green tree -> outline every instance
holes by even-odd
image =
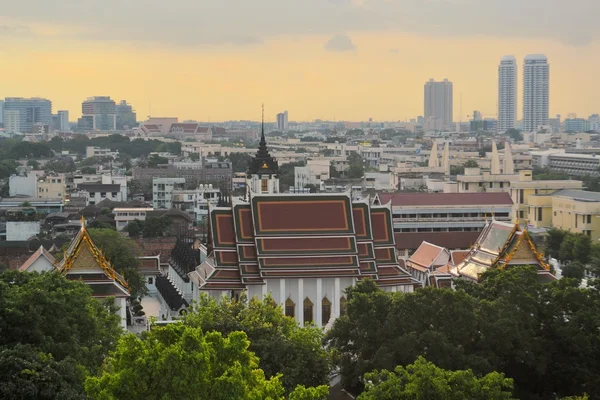
[[[250,348],[260,359],[259,366],[269,378],[283,373],[282,382],[288,393],[298,385],[312,387],[328,383],[328,375],[330,371],[330,353],[321,346],[323,336],[322,331],[314,327],[299,327],[295,320],[285,316],[281,308],[275,304],[270,297],[262,301],[253,298],[248,302],[244,296],[240,301],[223,299],[218,302],[207,296],[201,296],[199,303],[186,315],[185,323],[209,331],[215,330],[226,335],[238,330],[246,332],[251,343]]]
[[[345,176],[352,179],[362,178],[364,175],[364,161],[362,157],[356,152],[352,151],[348,157],[348,162],[349,166]]]
[[[575,279],[579,282],[581,282],[585,275],[585,265],[577,261],[575,261],[565,265],[562,269],[562,276],[566,278],[571,278]]]
[[[479,168],[479,165],[477,161],[473,160],[468,160],[462,165],[466,168]]]
[[[366,374],[364,378],[367,382],[366,389],[358,398],[358,400],[460,400],[466,399],[475,400],[512,400],[513,380],[504,377],[504,374],[493,372],[481,378],[477,377],[471,370],[449,371],[439,368],[422,357],[418,357],[414,364],[408,365],[407,367],[397,366],[393,372],[385,370]]]
[[[128,232],[130,237],[136,237],[140,235],[142,233],[143,229],[143,223],[142,221],[135,219],[137,220],[130,221],[124,229],[125,232]]]
[[[516,142],[520,142],[523,141],[523,136],[519,130],[513,128],[509,128],[505,133],[505,135],[509,136],[511,138]]]
[[[31,167],[34,170],[38,170],[40,167],[40,165],[38,161],[34,159],[31,159],[27,161],[27,166]]]
[[[113,348],[122,330],[111,299],[102,302],[92,298],[89,286],[81,282],[68,280],[60,273],[25,273],[17,271],[5,271],[0,276],[0,345],[0,397],[5,398],[53,398],[54,394],[71,392],[71,388],[82,393],[82,379],[86,373],[96,373],[105,358]],[[4,394],[12,384],[18,391],[9,397]],[[16,394],[31,390],[30,395],[21,397]],[[76,396],[63,398],[81,398]]]
[[[106,229],[115,230],[114,226],[106,222],[102,221],[94,220],[87,225],[88,229]]]
[[[95,174],[96,172],[96,168],[89,166],[85,167],[80,168],[81,173],[84,174]]]
[[[561,261],[568,262],[573,261],[575,258],[574,250],[577,240],[576,236],[570,234],[566,234],[561,244],[559,252],[559,258]]]
[[[5,160],[4,158],[0,160],[0,179],[5,178],[7,178],[14,174],[15,174],[18,164],[15,160],[10,158],[6,159]]]
[[[142,253],[136,242],[119,234],[115,229],[89,229],[89,232],[94,242],[102,251],[105,256],[113,265],[116,271],[123,275],[127,282],[131,291],[131,296],[135,298],[144,296],[147,292],[145,280],[139,271],[138,268],[140,262],[138,258]]]
[[[573,258],[582,264],[586,264],[589,260],[590,256],[591,244],[591,237],[585,234],[579,233],[578,234],[574,234],[575,238],[574,246],[573,251]]]
[[[157,168],[159,164],[166,164],[168,163],[168,159],[154,154],[152,156],[148,158],[148,163],[147,161],[148,168]]]
[[[288,400],[327,400],[329,395],[329,385],[323,385],[316,387],[307,387],[300,385],[295,388],[293,392],[289,394]]]
[[[263,371],[258,368],[258,358],[248,350],[250,344],[244,332],[233,332],[225,338],[218,332],[203,333],[202,329],[192,327],[181,324],[172,324],[168,326],[155,328],[139,338],[132,334],[125,335],[119,342],[116,351],[108,357],[99,376],[87,378],[86,391],[91,399],[117,399],[146,400],[170,398],[177,399],[209,399],[214,400],[247,399],[251,400],[268,399],[282,399],[283,389],[278,376],[266,379]]]
[[[171,219],[167,216],[163,216],[157,217],[152,216],[147,218],[142,224],[143,237],[158,237],[163,236],[168,233],[171,229],[173,224]]]
[[[547,231],[545,239],[545,251],[547,255],[553,258],[558,259],[560,254],[560,249],[563,241],[567,233],[567,231],[556,228],[552,228]]]

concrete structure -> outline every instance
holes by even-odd
[[[220,190],[214,187],[210,184],[200,184],[197,189],[191,190],[174,190],[172,197],[172,205],[173,207],[186,212],[196,221],[200,223],[205,221],[205,219],[208,214],[209,204],[213,207],[217,205],[219,201]]]
[[[0,126],[4,126],[4,100],[0,100]]]
[[[83,128],[108,131],[116,130],[116,103],[108,96],[96,96],[87,98],[82,104],[82,119],[84,126],[80,126]]]
[[[59,129],[61,131],[70,131],[71,129],[70,123],[69,120],[69,111],[67,110],[60,110],[57,112]]]
[[[95,205],[106,199],[113,201],[120,202],[126,200],[122,198],[121,190],[121,186],[117,184],[86,183],[83,183],[78,185],[79,190],[86,199],[86,205]]]
[[[6,221],[6,241],[25,241],[36,235],[40,233],[40,221]]]
[[[589,121],[583,118],[566,118],[564,122],[564,130],[567,132],[585,132],[590,130],[590,125]]]
[[[317,189],[323,189],[323,181],[330,179],[330,159],[311,159],[307,161],[307,165],[302,167],[294,167],[294,175],[295,173],[294,186],[295,190],[298,191],[308,185],[315,185]]]
[[[185,165],[177,166],[173,164],[165,165],[158,168],[141,168],[139,167],[133,168],[133,179],[141,180],[146,182],[150,181],[154,178],[184,178],[188,184],[197,185],[201,183],[211,183],[216,187],[222,188],[225,192],[231,188],[233,174],[231,162],[209,161],[204,158],[198,163],[199,167]]]
[[[596,156],[595,154],[569,154],[565,153],[563,154],[552,154],[548,155],[548,166],[551,170],[568,174],[574,176],[581,176],[590,175],[597,176],[600,172],[600,156]]]
[[[378,172],[364,172],[363,184],[364,190],[387,191],[396,191],[399,186],[399,176],[395,173],[391,171],[387,165],[381,164]]]
[[[181,190],[185,189],[186,178],[154,178],[152,182],[153,200],[153,207],[156,209],[169,209],[173,207],[172,201],[173,199],[173,192],[176,190]]]
[[[103,174],[101,178],[101,184],[115,184],[120,186],[121,197],[122,201],[126,201],[128,198],[128,193],[127,176],[116,175],[108,174]]]
[[[153,208],[120,208],[118,207],[113,209],[114,216],[117,231],[121,231],[132,221],[137,220],[141,221],[145,221],[148,212],[153,211]]]
[[[15,113],[6,114],[11,111],[15,111],[18,112],[18,129],[14,132],[28,133],[32,132],[33,126],[37,123],[48,125],[52,125],[52,104],[50,100],[39,98],[16,98],[6,97],[4,105],[4,114],[5,124],[10,124],[14,126],[13,118],[17,117]]]
[[[425,130],[435,130],[437,131],[451,127],[453,123],[453,84],[447,79],[441,82],[436,82],[432,79],[425,84],[424,91],[424,108]]]
[[[4,198],[0,200],[0,209],[12,209],[17,207],[21,207],[22,203],[29,203],[38,212],[47,214],[61,212],[63,209],[63,199],[55,198],[57,199],[39,199],[34,197],[28,198],[24,197],[22,198]]]
[[[115,159],[119,156],[119,152],[117,151],[114,152],[110,149],[102,148],[91,146],[86,146],[86,158],[95,157],[105,157]]]
[[[287,110],[285,111],[276,115],[277,126],[277,130],[282,131],[284,131],[288,129],[289,122],[288,121],[288,112]]]
[[[525,57],[523,75],[523,131],[531,132],[537,131],[538,127],[549,124],[549,66],[546,56],[542,55],[529,55]]]
[[[498,67],[498,132],[504,132],[509,129],[516,128],[517,116],[517,65],[515,56],[504,56],[501,61]]]
[[[135,111],[131,105],[126,102],[126,100],[122,100],[116,107],[116,129],[121,130],[129,129],[134,128],[137,124],[137,116]]]
[[[5,132],[12,133],[20,133],[23,131],[21,130],[20,111],[18,110],[4,110],[4,126]]]
[[[37,197],[37,177],[34,173],[30,173],[24,176],[13,175],[9,177],[9,196],[12,197]]]
[[[59,174],[55,175],[47,175],[42,179],[37,182],[37,193],[36,197],[40,199],[65,198],[67,189],[66,188],[66,179],[64,174]]]

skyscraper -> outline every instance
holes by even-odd
[[[277,128],[279,131],[283,131],[288,129],[288,112],[287,110],[285,111],[277,114],[276,118],[277,122]]]
[[[57,112],[58,118],[58,129],[61,131],[68,131],[70,130],[69,117],[69,111],[67,110],[60,110]]]
[[[515,56],[504,56],[501,61],[498,67],[498,128],[499,132],[503,133],[507,130],[516,127],[517,115],[517,65]]]
[[[536,130],[538,126],[544,125],[548,125],[549,121],[549,66],[546,56],[537,54],[526,56],[524,61],[523,82],[523,131],[528,132],[532,132]]]
[[[11,98],[9,97],[5,99],[4,108],[4,120],[8,119],[7,112],[12,111],[18,112],[18,128],[20,133],[31,133],[34,125],[38,123],[46,125],[52,125],[52,104],[50,100],[39,98]],[[11,118],[15,118],[17,114],[12,112]],[[15,127],[13,119],[11,122],[12,127]]]
[[[136,117],[136,113],[133,109],[131,105],[124,100],[123,100],[116,106],[116,110],[117,118],[116,125],[117,129],[122,130],[133,128],[137,125]]]
[[[80,127],[84,129],[105,130],[116,130],[116,105],[114,101],[107,96],[96,96],[86,99],[82,104],[82,117],[80,121]]]
[[[439,130],[451,128],[453,123],[453,84],[447,79],[441,82],[435,82],[432,78],[430,81],[426,82],[424,88],[424,108],[425,130]]]

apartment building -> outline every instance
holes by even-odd
[[[66,179],[64,174],[60,174],[56,175],[52,175],[46,176],[42,179],[37,182],[37,198],[42,199],[65,198],[67,188],[66,183]]]
[[[154,178],[152,187],[153,193],[153,207],[156,209],[169,209],[173,207],[173,192],[176,190],[181,190],[185,189],[186,178]]]
[[[154,210],[151,208],[114,208],[113,212],[115,216],[116,230],[121,232],[130,222],[136,220],[143,221],[147,218],[147,213]]]

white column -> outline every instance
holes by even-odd
[[[222,290],[220,295],[220,299],[218,300],[222,300],[223,298],[224,297],[229,298],[228,291],[224,290]]]
[[[121,319],[121,325],[124,330],[127,330],[127,323],[126,302],[126,298],[121,298],[118,300],[119,312]]]
[[[397,287],[395,286],[392,287],[392,292],[397,292]]]
[[[304,326],[303,306],[304,298],[303,287],[303,283],[304,283],[302,278],[298,278],[298,298],[296,302],[296,319],[300,326]]]
[[[262,285],[262,301],[268,295],[267,286],[267,280],[265,280],[264,283],[264,285]]]
[[[280,279],[280,287],[279,302],[283,310],[283,311],[285,315],[285,303],[286,299],[285,292],[285,279]]]
[[[333,309],[334,317],[337,318],[340,316],[340,300],[341,296],[340,285],[340,278],[335,278],[334,285],[334,294]]]
[[[315,325],[321,327],[322,325],[322,278],[317,278],[316,287],[317,294],[316,305],[316,312],[312,314],[315,316]]]

